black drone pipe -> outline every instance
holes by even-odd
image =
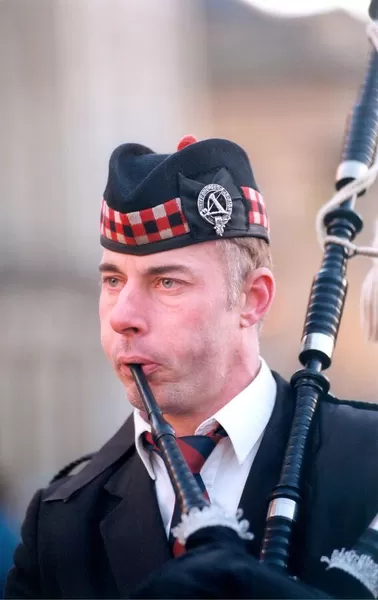
[[[161,452],[164,463],[166,467],[173,487],[180,504],[181,514],[187,514],[193,508],[197,508],[202,509],[209,505],[188,466],[177,444],[175,432],[168,422],[164,419],[163,415],[153,395],[142,369],[141,365],[134,364],[129,366],[139,393],[141,397],[148,420],[151,426],[151,432],[153,440]]]
[[[352,241],[362,229],[363,222],[354,209],[356,197],[351,197],[325,215],[324,224],[327,235],[334,237],[325,244],[324,254],[320,269],[313,281],[303,330],[302,347],[299,358],[303,368],[295,373],[291,379],[291,383],[296,393],[296,408],[279,481],[271,496],[260,558],[265,564],[284,572],[290,571],[290,562],[293,536],[302,501],[301,482],[306,451],[308,445],[311,426],[319,398],[329,390],[329,382],[322,372],[330,366],[341,320],[347,291],[346,271],[350,252],[342,244],[343,240]],[[336,177],[336,190],[340,189],[366,172],[375,159],[378,136],[378,55],[374,45],[371,50],[364,83],[361,87],[358,99],[352,110],[347,123],[341,160]],[[370,16],[375,20],[378,16],[378,1],[373,1],[370,6]],[[378,539],[376,549],[378,562]],[[335,238],[340,238],[340,245]]]

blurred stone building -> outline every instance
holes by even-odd
[[[311,282],[320,265],[322,254],[315,235],[315,217],[318,210],[334,193],[333,185],[342,147],[345,123],[363,80],[370,46],[365,33],[365,24],[340,11],[304,18],[280,18],[254,10],[245,3],[226,0],[205,0],[211,124],[216,135],[235,139],[248,150],[257,181],[266,200],[272,231],[272,247],[277,283],[277,297],[263,330],[262,350],[273,367],[289,378],[299,365],[297,358]],[[378,401],[378,346],[367,342],[360,326],[359,300],[361,284],[371,264],[368,259],[356,258],[349,265],[349,290],[332,367],[328,372],[334,393],[341,397]],[[378,192],[376,185],[368,195],[359,200],[358,209],[364,218],[365,228],[357,240],[361,245],[372,242],[374,221],[378,214],[376,200]]]
[[[100,197],[105,184],[108,158],[113,147],[124,141],[140,141],[160,151],[172,151],[182,135],[191,131],[199,137],[228,137],[246,146],[270,214],[278,290],[275,306],[264,328],[263,351],[272,366],[288,377],[296,369],[301,332],[310,284],[322,258],[314,233],[315,212],[332,193],[345,120],[364,72],[368,46],[362,24],[340,12],[306,19],[279,20],[259,12],[236,0],[23,0],[1,0],[0,5],[0,56],[2,79],[0,85],[0,174],[4,198],[0,229],[0,332],[0,463],[12,477],[17,511],[21,514],[34,488],[45,484],[62,465],[83,453],[96,449],[115,431],[130,409],[100,350],[97,317],[97,266],[100,256],[98,233]],[[336,394],[372,400],[378,399],[377,350],[366,343],[358,325],[358,288],[370,264],[361,260],[351,266],[350,291],[331,376]],[[367,229],[360,242],[370,242],[374,193],[362,204]]]
[[[199,35],[198,2],[179,4],[173,0],[36,0],[2,0],[0,4],[0,87],[0,173],[3,196],[3,208],[0,223],[0,321],[1,325],[0,348],[1,395],[0,404],[0,467],[5,468],[13,481],[17,511],[21,512],[36,486],[46,484],[57,469],[80,454],[96,449],[116,430],[130,410],[122,388],[117,383],[101,352],[97,317],[100,201],[107,177],[107,162],[113,148],[125,141],[139,141],[168,152],[189,129],[198,129],[202,108],[196,105],[196,87],[202,88],[202,57],[192,50]]]

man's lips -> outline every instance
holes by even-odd
[[[140,365],[145,375],[148,375],[157,369],[159,366],[158,364],[150,360],[139,357],[133,357],[129,358],[122,358],[117,361],[119,369],[123,375],[131,377],[131,372],[129,366],[131,364],[136,364]]]
[[[145,375],[149,375],[150,374],[159,368],[159,365],[155,363],[149,363],[145,364],[142,364],[141,366],[143,371]]]

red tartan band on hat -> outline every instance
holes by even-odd
[[[141,245],[168,239],[190,232],[188,223],[182,210],[180,198],[174,198],[154,207],[124,214],[109,208],[105,200],[102,201],[101,220],[101,234],[109,240],[131,246]]]
[[[245,198],[249,200],[251,205],[251,209],[249,211],[249,223],[254,224],[261,225],[269,231],[269,225],[266,213],[264,201],[262,195],[258,192],[252,188],[243,186],[242,185],[241,189]]]

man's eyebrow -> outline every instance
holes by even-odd
[[[192,274],[192,270],[183,265],[179,264],[167,264],[165,265],[161,265],[148,267],[145,271],[144,274],[148,276],[155,276],[164,275],[168,273],[180,273],[186,275]],[[99,264],[99,270],[101,273],[106,272],[112,272],[120,274],[124,274],[122,270],[116,265],[112,263],[107,262]]]
[[[180,273],[186,275],[192,274],[192,271],[187,267],[183,265],[177,264],[167,264],[165,265],[153,266],[146,269],[145,274],[149,276],[153,276],[164,275],[170,273]]]
[[[106,262],[105,263],[101,263],[99,266],[99,269],[100,273],[107,272],[115,272],[121,274],[122,274],[122,270],[116,265],[112,263]]]

